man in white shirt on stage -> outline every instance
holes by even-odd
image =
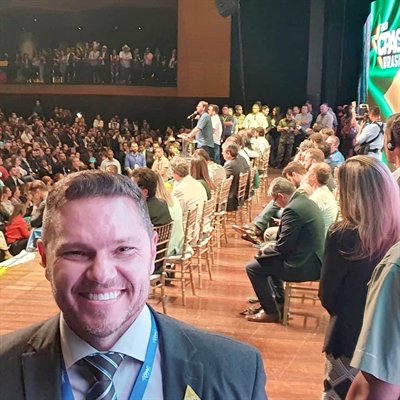
[[[211,104],[208,109],[208,112],[211,117],[212,126],[213,128],[214,150],[214,162],[220,165],[221,164],[220,153],[221,140],[223,129],[221,120],[219,114],[219,105]]]

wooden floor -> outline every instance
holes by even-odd
[[[262,354],[267,375],[267,393],[270,400],[316,400],[321,397],[321,393],[324,365],[324,357],[321,351],[327,317],[320,304],[293,302],[293,309],[305,308],[312,316],[307,319],[306,326],[304,317],[294,316],[287,327],[277,324],[260,324],[247,322],[239,313],[249,306],[245,298],[253,293],[244,268],[247,262],[252,259],[256,251],[250,244],[235,237],[234,230],[229,230],[229,243],[216,252],[213,269],[214,277],[211,283],[205,273],[203,277],[203,290],[197,289],[196,297],[192,297],[189,286],[187,293],[187,305],[183,308],[178,287],[167,287],[168,303],[167,311],[170,316],[207,330],[221,333],[255,346]],[[26,327],[56,314],[58,310],[52,297],[50,288],[37,257],[33,262],[11,268],[0,278],[0,334],[9,332]],[[161,311],[161,307],[156,300],[150,300],[150,304]],[[266,200],[262,199],[255,208],[255,212],[259,211]]]

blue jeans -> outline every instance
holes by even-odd
[[[199,146],[198,149],[200,149],[200,148],[206,151],[208,154],[211,160],[214,160],[214,152],[215,148],[214,147],[206,146]]]
[[[220,152],[220,148],[221,146],[215,143],[214,144],[214,160],[213,160],[216,164],[221,165]]]

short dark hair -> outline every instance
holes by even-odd
[[[325,159],[329,158],[331,153],[331,149],[329,144],[326,142],[321,142],[318,147],[324,154]]]
[[[239,105],[235,105],[235,111],[236,111],[240,108],[244,109],[243,108],[243,106],[238,104]]]
[[[222,145],[223,151],[228,152],[230,153],[233,158],[237,157],[237,156],[239,153],[239,145],[232,141],[227,141]]]
[[[209,105],[212,107],[213,111],[217,113],[218,114],[220,110],[218,105],[214,104]]]
[[[316,163],[311,166],[310,169],[312,168],[314,173],[315,173],[317,180],[320,185],[327,185],[328,182],[331,177],[331,169],[329,165],[323,162],[321,163]]]
[[[372,106],[369,110],[369,113],[376,117],[380,117],[381,115],[381,111],[379,107],[377,106],[373,107]]]
[[[151,223],[146,202],[136,184],[127,177],[119,174],[114,175],[98,170],[90,170],[70,174],[55,184],[47,197],[45,210],[43,218],[43,226],[42,239],[45,246],[49,244],[52,236],[51,227],[54,223],[54,216],[60,209],[64,205],[71,201],[99,197],[106,197],[110,198],[117,197],[127,197],[134,201],[138,206],[143,223],[150,239],[153,237],[153,227]],[[34,181],[32,185],[36,183],[41,181]],[[30,190],[33,190],[31,185]],[[43,182],[40,183],[45,186]]]
[[[296,161],[292,161],[283,169],[282,174],[283,177],[287,178],[287,176],[291,176],[294,174],[292,173],[297,173],[300,175],[305,175],[307,171],[306,170],[304,166],[300,162]]]
[[[305,154],[310,154],[311,158],[315,160],[315,162],[323,162],[325,158],[322,150],[315,148],[311,148],[306,151]]]
[[[318,144],[322,143],[323,141],[323,135],[321,133],[317,132],[316,132],[312,134],[311,134],[309,138],[309,140],[310,140],[317,143]]]
[[[131,176],[132,177],[137,179],[137,185],[142,189],[147,189],[148,193],[148,199],[154,198],[156,191],[158,182],[158,178],[156,172],[146,167],[140,167],[132,171]]]

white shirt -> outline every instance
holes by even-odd
[[[265,129],[269,128],[268,127],[268,121],[264,114],[260,112],[256,114],[249,113],[246,117],[243,123],[243,126],[247,129],[262,127]]]
[[[108,166],[112,165],[117,167],[117,170],[118,174],[121,174],[121,166],[119,161],[114,158],[111,161],[107,158],[103,160],[100,166],[100,169],[105,172]]]
[[[211,116],[211,120],[213,129],[213,135],[214,143],[218,145],[222,144],[221,143],[221,138],[223,130],[221,120],[218,114]]]
[[[104,126],[104,121],[102,120],[95,119],[93,123],[93,128],[103,128]]]
[[[151,317],[149,309],[146,304],[142,311],[130,327],[125,333],[109,351],[125,354],[126,356],[122,361],[115,374],[113,380],[118,400],[125,400],[129,399],[135,381],[146,355],[147,347],[151,330]],[[89,370],[81,366],[77,366],[76,362],[85,357],[98,351],[80,338],[70,329],[61,314],[60,324],[61,346],[62,353],[75,400],[85,400],[88,391],[92,383],[92,377]],[[163,393],[161,363],[161,357],[159,345],[158,346],[150,379],[142,400],[163,400]]]
[[[376,123],[372,123],[366,126],[361,133],[357,138],[356,141],[361,144],[368,141],[373,140],[377,136],[380,131],[380,128],[383,124],[383,129],[382,134],[380,134],[378,138],[369,144],[371,150],[379,150],[376,152],[369,152],[368,155],[377,158],[381,161],[381,150],[384,145],[384,136],[383,132],[384,132],[386,128],[386,124],[380,121]]]
[[[338,210],[337,203],[334,196],[327,186],[323,185],[315,190],[315,191],[309,198],[315,202],[320,210],[322,214],[324,220],[325,226],[325,236],[330,226],[337,220]]]
[[[265,150],[270,147],[270,145],[268,141],[265,137],[258,137],[255,141],[255,145],[259,150],[261,154],[262,155],[263,155]]]

